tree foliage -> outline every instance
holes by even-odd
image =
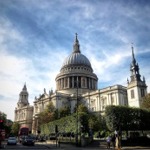
[[[98,131],[100,128],[100,121],[97,116],[91,113],[88,117],[88,124],[89,128],[93,130],[94,131]]]
[[[59,118],[65,117],[71,114],[71,112],[70,107],[63,107],[58,110],[59,116]]]
[[[47,106],[45,110],[39,114],[38,119],[39,117],[39,125],[50,122],[51,121],[55,120],[56,114],[56,110],[52,102],[50,102]]]
[[[107,126],[110,131],[121,130],[148,130],[150,129],[149,124],[150,124],[150,120],[148,119],[150,116],[150,112],[139,108],[131,108],[123,106],[107,106],[105,112],[105,117]]]
[[[6,114],[0,111],[0,120],[4,120],[2,121],[6,122],[7,116]]]
[[[20,124],[18,122],[14,122],[11,128],[11,133],[15,135],[16,136],[17,136],[20,128]]]
[[[146,109],[150,110],[150,93],[146,95],[142,100],[142,102],[141,107]]]
[[[85,105],[81,104],[78,106],[78,112],[82,112],[89,113],[88,110],[88,109]]]
[[[45,111],[49,113],[54,112],[55,111],[55,107],[52,102],[49,102],[49,103],[46,107]]]
[[[54,133],[55,131],[55,125],[59,126],[58,127],[59,132],[72,132],[76,133],[77,125],[78,122],[78,131],[84,132],[88,133],[89,131],[90,130],[95,131],[99,131],[100,129],[102,119],[101,121],[98,116],[88,111],[87,107],[82,104],[79,104],[78,107],[78,114],[77,112],[73,113],[75,114],[67,115],[67,108],[65,113],[64,114],[68,116],[60,118],[57,120],[55,120],[45,124],[41,125],[41,133],[46,134]],[[66,110],[63,108],[58,111],[62,112]],[[61,110],[63,110],[63,111],[59,111]]]
[[[51,133],[55,133],[55,127],[57,124],[58,128],[58,132],[62,133],[67,132],[67,133],[70,132],[74,132],[75,134],[76,130],[76,117],[74,113],[73,115],[61,118],[57,120],[52,121],[48,123],[43,124],[40,126],[41,130],[41,134],[49,135]]]

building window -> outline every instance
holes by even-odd
[[[144,89],[141,89],[141,97],[144,97],[145,96],[145,92]]]
[[[102,97],[102,110],[105,110],[105,108],[107,104],[106,101],[107,103],[107,98],[106,97]]]
[[[134,90],[131,90],[131,99],[135,98]]]
[[[94,99],[92,99],[91,102],[91,110],[94,111],[96,110],[96,106],[95,103],[96,105],[96,100]]]
[[[115,105],[115,101],[113,96],[111,94],[111,104],[114,105]]]

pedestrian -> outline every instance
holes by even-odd
[[[116,143],[115,139],[116,141],[116,136],[115,134],[112,136],[112,140],[111,138],[113,148],[115,149],[115,141]]]
[[[121,139],[119,135],[117,133],[116,138],[116,150],[121,150]]]
[[[109,135],[106,140],[107,144],[107,148],[110,149],[111,137]]]

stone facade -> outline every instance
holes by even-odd
[[[139,72],[139,66],[135,59],[133,47],[132,48],[132,61],[130,67],[131,76],[130,77],[130,82],[129,80],[127,81],[128,85],[127,87],[128,97],[129,106],[136,107],[140,107],[142,102],[142,97],[144,97],[147,93],[147,86],[145,81],[145,77],[143,75],[143,80],[141,80],[141,76]]]
[[[19,100],[17,104],[17,107],[15,109],[15,117],[14,121],[19,123],[21,126],[22,127],[28,127],[31,132],[32,130],[32,122],[33,110],[33,106],[30,106],[28,100],[28,94],[26,86],[26,84],[25,84],[22,90],[19,95]]]
[[[144,79],[143,81],[140,79],[139,68],[136,63],[136,61],[134,57],[134,53],[132,48],[132,61],[130,70],[131,72],[131,82],[128,81],[128,86],[126,87],[119,85],[110,86],[102,89],[97,88],[98,77],[96,75],[93,71],[91,64],[87,57],[81,54],[80,47],[78,39],[76,35],[73,47],[73,51],[65,60],[60,70],[60,73],[56,77],[56,90],[54,93],[52,90],[47,93],[45,89],[43,93],[39,97],[35,97],[34,106],[30,106],[27,99],[28,95],[25,91],[26,87],[25,87],[20,95],[21,96],[17,107],[15,111],[15,120],[22,124],[29,122],[30,123],[25,125],[32,126],[32,133],[37,134],[38,129],[38,114],[44,110],[49,103],[49,102],[53,102],[54,106],[58,109],[62,107],[69,106],[72,113],[77,102],[77,95],[79,101],[85,105],[92,112],[97,112],[103,114],[106,106],[111,105],[133,106],[140,107],[141,99],[147,92],[147,87]],[[131,98],[131,93],[135,96]],[[22,96],[21,95],[23,94],[27,96]]]

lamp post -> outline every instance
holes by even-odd
[[[35,130],[35,134],[38,135],[39,134],[38,131],[39,133],[38,126],[39,126],[38,121],[38,116],[36,114],[35,119],[35,127],[36,125]]]
[[[78,77],[76,83],[76,89],[77,87],[76,91],[77,89],[76,96],[76,146],[78,146],[79,145],[78,140]]]

